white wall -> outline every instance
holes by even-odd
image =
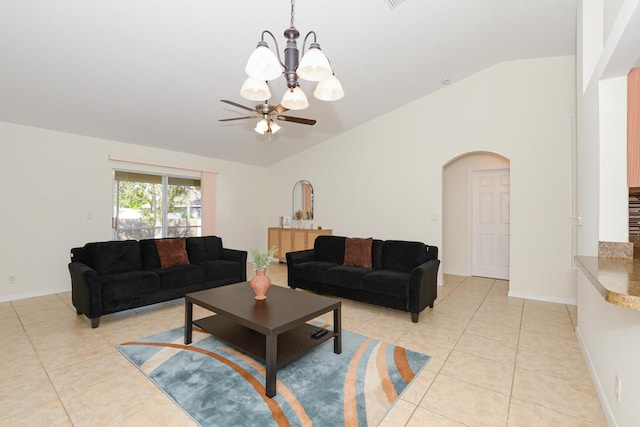
[[[217,235],[221,236],[226,247],[248,249],[255,244],[266,246],[266,216],[259,214],[266,199],[266,169],[162,150],[0,122],[0,143],[4,149],[0,159],[0,177],[3,184],[0,229],[3,243],[0,247],[0,301],[70,290],[70,280],[67,266],[70,248],[90,242],[111,239],[112,189],[112,169],[116,163],[107,160],[110,153],[167,164],[176,164],[219,172],[217,183]],[[16,275],[16,284],[8,284],[8,275]],[[86,219],[90,211],[93,219]]]
[[[599,3],[603,3],[604,13],[603,18],[603,28],[604,38],[606,39],[610,32],[615,20],[617,17],[621,6],[624,0],[598,0]]]
[[[640,56],[640,37],[637,32],[640,2],[636,0],[599,0],[594,2],[578,1],[577,65],[578,87],[585,89],[578,92],[578,198],[582,225],[579,230],[579,255],[598,255],[598,240],[627,242],[628,238],[626,215],[628,205],[626,179],[626,73],[630,70],[620,66],[627,63],[630,69]],[[640,355],[640,312],[616,306],[605,301],[581,271],[578,275],[578,336],[609,424],[613,426],[637,425],[638,403],[640,399],[640,371],[637,366]],[[619,403],[615,396],[615,374],[622,378],[622,399]],[[598,46],[593,40],[607,38],[606,44]],[[606,21],[606,30],[602,28],[602,20]],[[601,79],[606,72],[608,79]],[[599,64],[593,68],[594,60]]]
[[[640,358],[640,311],[623,308],[606,302],[581,271],[578,275],[578,303],[579,309],[577,334],[593,379],[605,412],[611,426],[625,427],[638,425],[638,402],[640,402],[640,370],[637,365]],[[616,375],[621,379],[621,402],[617,400],[615,393]]]
[[[473,153],[462,157],[445,166],[443,182],[443,240],[441,268],[445,274],[451,274],[467,276],[471,275],[471,175],[473,171],[509,168],[509,160],[492,153]]]
[[[511,271],[510,292],[516,296],[574,303],[576,298],[574,273],[571,269],[570,214],[570,175],[571,117],[575,115],[575,79],[574,56],[508,62],[496,65],[420,99],[273,166],[269,170],[272,191],[268,222],[276,227],[278,217],[291,212],[291,191],[296,180],[307,179],[314,185],[316,214],[314,224],[333,229],[336,235],[419,240],[442,248],[442,192],[443,166],[464,153],[482,151],[497,153],[511,160]]]
[[[578,1],[577,26],[576,73],[578,93],[577,100],[577,110],[578,114],[577,127],[578,213],[581,225],[578,229],[578,255],[598,256],[600,201],[600,177],[599,116],[599,95],[598,84],[591,84],[591,79],[602,51],[603,33],[602,25],[603,19],[603,0],[590,2]]]
[[[617,0],[590,0],[586,2],[579,0],[578,5],[579,10],[577,24],[578,28],[577,31],[580,35],[578,42],[578,47],[577,52],[580,56],[579,80],[581,83],[579,87],[585,91],[598,64],[602,50],[604,41],[604,27],[605,23],[604,12],[604,3],[612,3]],[[607,27],[607,32],[609,32],[612,20],[611,18],[606,21]],[[582,31],[582,28],[588,28],[588,31]]]
[[[627,168],[626,162],[627,150],[627,119],[627,80],[624,76],[600,81],[599,86],[599,94],[600,103],[599,120],[600,124],[599,131],[600,148],[599,153],[600,169],[600,205],[599,228],[599,240],[611,242],[629,242],[628,221],[629,214],[628,205]]]

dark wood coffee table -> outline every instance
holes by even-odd
[[[341,354],[341,301],[274,285],[269,288],[266,300],[260,301],[254,299],[255,295],[248,281],[187,294],[185,298],[185,330],[184,343],[187,345],[192,343],[192,329],[194,324],[217,337],[263,361],[266,369],[266,396],[273,397],[276,393],[276,373],[278,368],[308,352],[315,347],[332,338],[334,339],[334,353]],[[306,322],[333,310],[333,330],[319,338],[312,338],[311,333],[318,328]],[[201,319],[193,320],[193,303],[217,314]]]

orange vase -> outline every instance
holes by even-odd
[[[250,284],[256,295],[255,298],[257,300],[266,300],[266,293],[271,284],[271,280],[266,274],[266,270],[262,269],[257,271],[256,269],[255,276],[251,279]]]

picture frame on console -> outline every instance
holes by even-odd
[[[281,217],[280,218],[280,227],[283,228],[291,228],[291,217],[289,216],[283,216]]]

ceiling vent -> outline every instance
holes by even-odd
[[[406,0],[384,0],[390,8],[390,9],[394,9],[395,8],[405,1]]]

